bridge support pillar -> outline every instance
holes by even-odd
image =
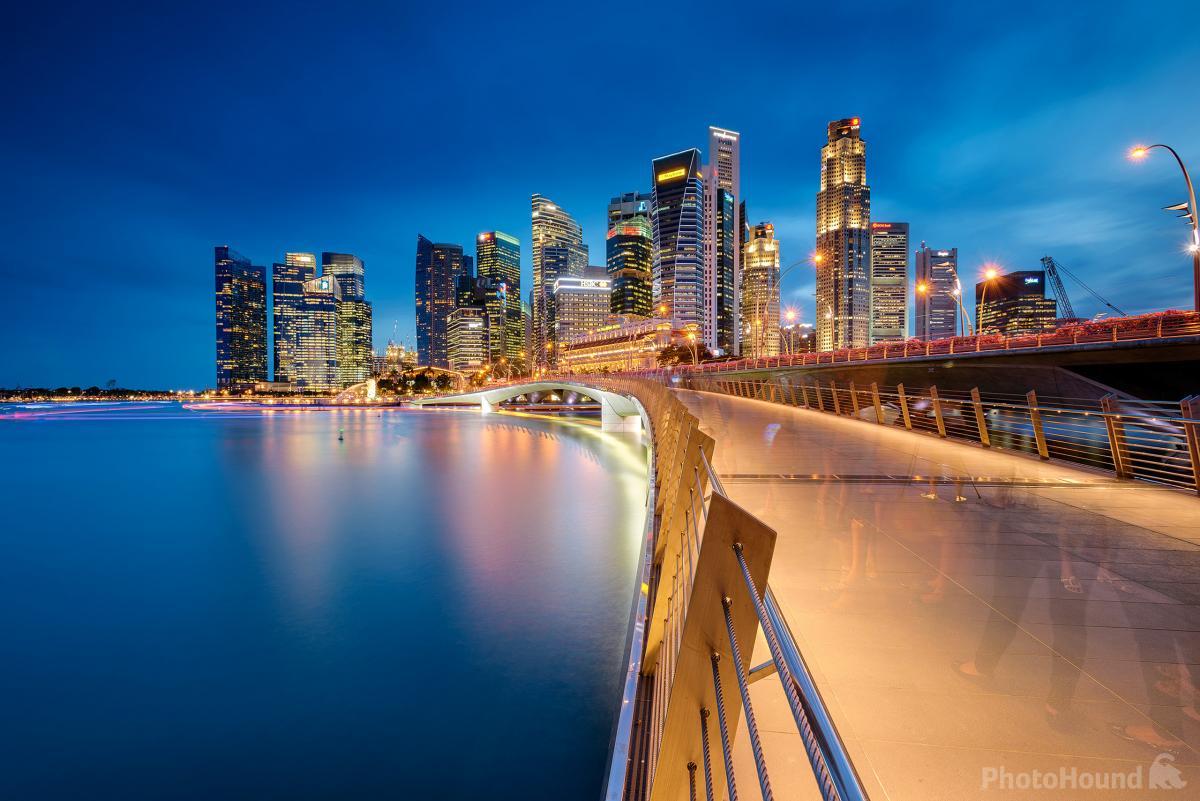
[[[485,397],[481,397],[480,402],[481,412],[485,415],[493,413],[496,411],[497,404],[494,404]]]
[[[622,431],[633,432],[641,432],[641,420],[640,415],[623,416],[616,411],[608,400],[601,398],[601,430],[607,432],[618,432]]]

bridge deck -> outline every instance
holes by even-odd
[[[1092,793],[983,790],[990,771],[1140,771],[1144,789],[1152,762],[1167,746],[1127,741],[1112,731],[1114,725],[1132,737],[1170,737],[1187,787],[1169,796],[1200,799],[1200,610],[1200,501],[1179,492],[1126,483],[1065,466],[753,400],[684,391],[681,396],[717,441],[715,465],[731,498],[779,532],[770,581],[874,800],[902,801],[931,799],[1090,797]],[[776,678],[752,685],[769,765],[789,766],[772,771],[776,797],[813,798],[817,796]],[[738,745],[739,776],[755,775],[744,732]],[[993,667],[991,679],[967,679],[963,663]],[[930,477],[971,476],[958,503],[952,477],[929,487]],[[764,647],[753,656],[756,664],[768,658]]]

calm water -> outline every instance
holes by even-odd
[[[619,690],[645,486],[643,449],[585,424],[458,412],[382,411],[284,412],[186,410],[174,405],[0,410],[4,526],[0,527],[0,681],[5,696],[0,749],[0,798],[144,799],[265,798],[593,799],[599,796]]]

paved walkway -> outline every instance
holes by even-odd
[[[715,465],[731,498],[780,532],[769,579],[874,800],[921,801],[975,799],[1147,798],[1151,779],[1179,777],[1188,786],[1148,796],[1168,800],[1200,797],[1200,502],[1181,492],[1122,482],[1074,468],[805,410],[718,395],[686,392],[680,395],[717,441]],[[777,799],[818,797],[776,677],[751,686]],[[1141,791],[1033,789],[1035,770],[1086,783],[1140,770]],[[748,783],[755,775],[743,726],[739,729],[739,775]],[[760,637],[754,664],[770,658]],[[976,479],[957,487],[951,477],[961,476]],[[757,789],[747,785],[740,795],[757,798]]]

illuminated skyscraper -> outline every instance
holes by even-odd
[[[865,144],[860,135],[860,121],[858,117],[829,122],[827,144],[822,148],[820,188],[816,201],[816,281],[817,349],[822,351],[867,346],[870,338],[870,189],[866,181]]]
[[[447,326],[447,339],[448,365],[450,369],[467,372],[480,369],[488,360],[488,342],[487,325],[483,308],[477,305],[463,305],[453,310],[448,317]]]
[[[949,338],[956,335],[958,320],[957,301],[953,295],[958,285],[956,248],[939,250],[933,249],[922,242],[915,259],[915,337],[927,341]]]
[[[267,380],[267,325],[266,272],[263,267],[255,266],[227,246],[218,246],[214,248],[216,327],[216,379],[218,388],[237,390],[252,388],[255,383]]]
[[[741,312],[743,353],[754,358],[780,355],[780,262],[779,243],[774,237],[773,224],[765,222],[754,226],[750,239],[745,245],[742,263]]]
[[[740,135],[736,132],[709,127],[708,163],[705,167],[705,228],[704,297],[705,311],[704,336],[706,345],[715,352],[730,354],[735,352],[738,334],[737,324],[741,255],[739,222],[737,216],[740,193]]]
[[[553,363],[553,353],[554,321],[553,294],[555,281],[560,277],[581,276],[588,263],[588,249],[583,243],[582,228],[566,211],[545,197],[534,193],[531,198],[533,286],[534,363],[539,364]],[[547,250],[553,251],[548,257]]]
[[[290,252],[285,254],[285,263],[274,263],[272,270],[273,339],[274,343],[274,382],[292,382],[293,349],[295,344],[297,317],[304,298],[304,282],[316,276],[316,262],[314,254]]]
[[[1053,330],[1056,325],[1057,303],[1054,297],[1046,298],[1045,293],[1045,272],[1041,269],[1000,274],[989,281],[976,283],[975,288],[975,301],[976,317],[979,333],[1015,336]]]
[[[338,312],[339,328],[338,343],[339,381],[343,387],[366,381],[372,374],[372,306],[365,298],[365,272],[363,262],[352,254],[324,252],[322,256],[322,275],[336,278],[340,293]]]
[[[489,314],[488,336],[490,360],[497,361],[503,357],[512,362],[524,360],[524,324],[521,316],[520,243],[518,239],[499,231],[490,231],[478,234],[476,245],[476,260],[479,278],[494,282],[502,306],[501,313],[495,321]]]
[[[905,223],[873,222],[871,226],[870,275],[870,304],[871,342],[895,341],[907,339],[908,334],[907,308],[908,288],[908,258],[909,224]]]
[[[611,282],[610,313],[625,315],[652,316],[651,279],[653,265],[653,236],[648,214],[633,214],[611,222],[606,237],[606,263],[608,277]],[[610,221],[614,220],[611,213],[614,205],[610,204]]]
[[[704,186],[700,152],[696,149],[690,149],[654,160],[652,164],[653,197],[652,220],[655,251],[652,275],[652,297],[654,307],[666,307],[665,315],[681,328],[690,324],[702,329],[706,318],[704,302],[703,202]]]
[[[576,337],[593,332],[601,327],[609,317],[611,282],[607,276],[605,267],[589,267],[581,277],[561,277],[556,280],[555,289],[556,322],[555,341],[564,344]]]
[[[338,279],[331,275],[323,275],[303,281],[301,299],[292,331],[292,361],[289,374],[291,382],[301,391],[326,392],[343,386],[339,370],[341,324],[339,318],[342,296]]]
[[[418,360],[422,366],[448,367],[447,326],[449,314],[454,310],[456,282],[470,262],[464,259],[462,246],[455,244],[435,243],[418,234],[417,242],[415,295]]]
[[[610,230],[617,224],[640,216],[649,219],[651,206],[653,199],[652,195],[638,192],[630,192],[611,199],[608,206],[608,226]]]

